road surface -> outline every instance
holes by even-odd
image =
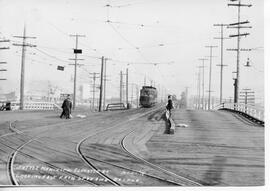
[[[163,108],[157,107],[153,108],[142,108],[129,110],[95,113],[90,113],[78,111],[73,114],[74,118],[70,120],[59,118],[57,113],[53,112],[0,112],[0,171],[0,185],[71,185],[104,186],[244,186],[259,186],[264,185],[264,127],[251,123],[235,114],[224,111],[203,111],[174,109],[172,116],[176,124],[175,134],[167,134]],[[86,114],[86,118],[75,117],[78,114]],[[183,124],[189,126],[183,128]]]

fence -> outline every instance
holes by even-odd
[[[24,105],[24,110],[61,110],[61,107],[56,104],[52,102],[25,102]],[[20,106],[20,103],[18,102],[11,102],[11,110],[19,110]]]
[[[240,113],[245,114],[250,117],[254,118],[254,119],[259,121],[264,122],[264,108],[260,107],[253,106],[245,104],[227,103],[223,103],[215,107],[215,109],[225,109],[233,111],[236,111]]]

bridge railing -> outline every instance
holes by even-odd
[[[24,105],[24,110],[62,110],[60,106],[55,103],[51,102],[25,102]],[[11,110],[19,110],[20,107],[20,103],[18,102],[12,102],[11,105]]]
[[[216,109],[226,109],[240,112],[249,116],[253,117],[253,118],[258,120],[264,122],[264,108],[260,107],[253,106],[246,104],[228,103],[223,103],[213,108]]]
[[[56,104],[52,102],[28,102],[30,103],[25,103],[24,108],[26,110],[61,110],[61,107],[60,107]]]

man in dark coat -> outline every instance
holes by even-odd
[[[172,98],[169,94],[168,98],[168,102],[166,106],[166,108],[171,114],[171,110],[173,107]]]
[[[63,116],[63,115],[67,118],[65,119],[70,119],[72,104],[71,100],[70,99],[69,94],[66,99],[64,101],[62,105],[62,109],[63,109],[62,113],[60,117],[61,119]]]

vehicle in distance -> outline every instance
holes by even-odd
[[[140,105],[143,107],[150,107],[154,106],[157,102],[157,91],[155,87],[149,86],[143,86],[141,90],[140,91]]]

